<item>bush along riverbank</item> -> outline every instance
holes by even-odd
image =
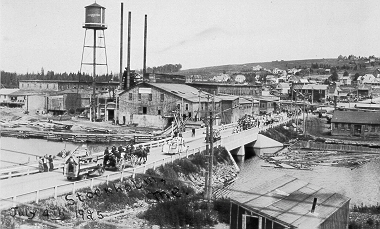
[[[365,205],[361,205],[359,206],[355,205],[351,208],[350,212],[349,221],[349,229],[380,229],[380,206],[378,202],[376,205],[367,206]]]
[[[229,203],[227,199],[214,200],[209,206],[204,198],[204,177],[207,167],[207,157],[203,153],[180,159],[154,169],[148,169],[145,174],[136,174],[135,178],[127,178],[102,184],[91,189],[87,188],[79,190],[74,194],[70,193],[66,195],[41,201],[37,204],[33,203],[2,211],[1,223],[4,228],[15,227],[25,224],[41,226],[57,224],[65,227],[102,228],[116,228],[120,226],[135,228],[148,228],[154,225],[164,227],[192,226],[197,227],[211,226],[220,223],[228,223],[229,215]],[[222,186],[237,176],[238,172],[230,158],[226,149],[222,147],[214,149],[213,186]]]

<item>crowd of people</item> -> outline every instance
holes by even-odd
[[[54,166],[53,159],[52,155],[46,155],[42,157],[39,157],[39,170],[40,172],[44,172],[53,171],[54,170]]]

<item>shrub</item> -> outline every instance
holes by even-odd
[[[206,162],[207,160],[205,156],[201,154],[196,154],[191,157],[191,162],[195,165],[200,167],[201,168],[206,168]]]
[[[219,222],[223,222],[224,223],[229,224],[230,214],[230,206],[229,199],[227,198],[221,198],[216,200],[215,199],[213,209],[218,212],[218,218]]]

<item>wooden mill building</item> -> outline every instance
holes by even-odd
[[[207,115],[206,108],[206,103],[208,103],[211,107],[212,95],[202,91],[202,93],[195,88],[184,84],[166,83],[151,83],[143,82],[119,94],[118,118],[119,124],[139,124],[137,126],[158,128],[162,129],[170,125],[173,120],[175,115],[179,113],[184,120],[187,119],[198,120],[203,118]],[[220,99],[216,97],[215,100],[215,112],[220,114],[221,110]],[[207,95],[209,95],[209,99],[208,101]]]

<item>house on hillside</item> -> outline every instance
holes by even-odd
[[[282,94],[287,94],[285,95],[289,94],[290,88],[290,84],[288,83],[279,83],[278,85],[277,83],[276,90]]]
[[[331,122],[331,135],[340,136],[357,136],[365,138],[372,138],[380,140],[380,116],[378,112],[356,111],[341,111],[335,110]]]
[[[252,71],[260,71],[264,68],[262,66],[258,65],[257,66],[253,66],[252,69]]]
[[[212,79],[213,81],[218,82],[226,82],[230,80],[232,78],[227,74],[220,74],[222,75],[214,76]]]
[[[123,92],[119,95],[118,114],[118,120],[120,124],[138,124],[138,126],[159,128],[162,129],[170,125],[174,120],[174,116],[180,116],[185,120],[189,118],[194,120],[198,120],[204,118],[208,115],[206,111],[206,103],[211,105],[211,100],[213,96],[209,93],[209,100],[207,97],[207,93],[205,92],[200,93],[199,89],[183,84],[148,83],[147,82],[143,82]],[[215,96],[215,113],[221,113],[220,99]]]
[[[375,82],[376,78],[373,74],[366,74],[362,76],[359,76],[357,80],[359,84],[371,84]]]
[[[239,74],[240,75],[236,75],[235,78],[235,82],[242,83],[244,83],[246,79],[247,78],[243,75]]]

